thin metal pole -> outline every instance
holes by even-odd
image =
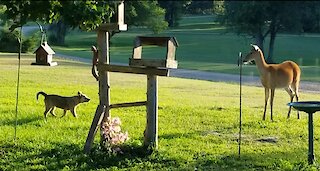
[[[16,98],[16,102],[15,115],[15,119],[14,136],[14,143],[16,143],[17,133],[17,128],[18,120],[17,122],[18,112],[18,105],[19,93],[20,77],[21,58],[22,42],[22,26],[21,26],[18,40],[19,44],[18,62],[18,66],[17,81]]]
[[[240,82],[239,80],[240,84],[240,104],[239,102],[240,107],[239,114],[240,112],[239,121],[239,133],[238,148],[238,154],[240,158],[241,152],[241,142],[242,126],[242,55],[240,51],[239,54],[238,64],[240,68],[239,71],[240,69],[240,77],[239,75]]]
[[[314,162],[314,142],[313,137],[314,139],[313,130],[313,113],[308,113],[308,142],[309,146],[308,151],[308,162],[309,164],[313,164]]]

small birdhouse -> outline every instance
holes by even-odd
[[[178,48],[178,43],[175,37],[150,37],[138,36],[134,41],[134,45],[132,58],[129,59],[129,65],[139,67],[139,66],[150,67],[156,67],[173,68],[177,68],[178,63],[175,59],[175,53],[177,46]],[[165,47],[167,48],[165,59],[142,59],[142,46],[145,45],[153,45]]]
[[[34,53],[36,54],[36,62],[31,64],[34,65],[41,65],[54,66],[58,64],[56,62],[52,62],[52,58],[55,53],[48,44],[47,42],[43,42],[37,49]]]

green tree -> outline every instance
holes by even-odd
[[[281,31],[302,32],[303,30],[303,20],[302,15],[308,7],[307,7],[305,2],[299,1],[224,1],[223,10],[221,8],[221,4],[214,3],[216,5],[220,5],[220,10],[215,11],[216,14],[220,15],[221,22],[226,25],[234,31],[240,34],[244,33],[250,35],[256,40],[256,44],[264,51],[264,42],[266,37],[270,36],[269,48],[268,53],[267,61],[272,64],[273,60],[273,55],[274,45],[277,34]]]
[[[21,1],[12,0],[8,1],[0,1],[0,5],[6,6],[6,10],[4,12],[5,17],[13,22],[10,31],[25,24],[30,21],[37,21],[45,23],[56,23],[62,29],[57,29],[58,32],[55,34],[60,36],[60,43],[63,44],[67,26],[73,29],[78,27],[84,30],[93,30],[101,24],[110,22],[110,19],[115,12],[114,8],[119,1],[92,1],[88,0],[78,1],[65,1],[61,0],[41,1],[23,0]]]
[[[18,27],[25,24],[29,21],[36,21],[52,23],[55,21],[61,20],[73,28],[79,27],[84,30],[90,30],[94,29],[102,23],[109,22],[111,17],[114,12],[113,5],[114,3],[118,3],[118,1],[91,1],[87,0],[79,1],[72,1],[54,0],[50,1],[14,0],[9,1],[0,1],[0,5],[5,5],[7,9],[5,12],[6,17],[12,20],[16,23],[11,27],[13,28]]]
[[[305,1],[305,9],[302,11],[305,11],[301,14],[303,19],[302,21],[303,29],[304,32],[320,32],[320,1]]]
[[[121,1],[111,0],[113,1],[94,1],[88,0],[76,1],[78,0],[70,1],[59,0],[43,1],[24,0],[20,1],[11,0],[9,1],[0,1],[0,5],[5,5],[7,9],[4,13],[8,19],[16,22],[12,25],[12,29],[24,24],[29,21],[36,21],[53,24],[53,35],[55,36],[57,43],[62,44],[69,28],[73,29],[78,27],[83,30],[93,30],[102,23],[108,23],[112,20],[117,8],[117,4]],[[125,1],[126,13],[126,22],[130,24],[147,26],[149,28],[155,33],[159,33],[167,28],[167,24],[164,20],[165,11],[160,7],[158,5],[157,1],[153,0],[147,1]],[[112,32],[111,36],[115,34],[117,32]]]
[[[5,10],[6,12],[6,7],[4,5],[0,5],[0,26],[2,26],[6,25],[6,20],[7,20],[4,14]]]
[[[63,24],[65,23],[61,20],[58,21],[53,23],[49,25],[48,29],[49,31],[49,38],[48,38],[51,43],[57,45],[64,45],[65,43],[65,38],[69,29],[69,26],[65,24]]]
[[[163,31],[168,28],[168,24],[165,20],[165,10],[159,6],[157,1],[147,1],[143,0],[141,1],[125,1],[125,15],[126,19],[125,21],[128,25],[141,26],[145,26],[155,33],[155,34],[159,33]]]
[[[191,1],[186,3],[186,13],[191,14],[212,14],[213,5],[214,1],[212,0],[193,0]],[[220,1],[216,1],[214,2],[218,2]]]
[[[164,1],[160,0],[158,1],[160,6],[165,9],[165,19],[168,23],[169,28],[170,27],[174,27],[179,25],[179,20],[181,19],[183,12],[184,14],[185,8],[186,6],[189,1],[185,0],[175,1],[168,0],[170,1]]]

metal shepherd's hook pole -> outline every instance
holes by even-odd
[[[38,24],[40,32],[41,32],[42,36],[41,35],[41,40],[40,44],[45,43],[43,42],[47,42],[46,33],[45,28],[44,30],[40,23],[36,22]]]
[[[239,80],[240,86],[240,102],[239,119],[239,132],[238,149],[238,154],[240,158],[241,152],[241,142],[242,126],[242,65],[243,63],[242,54],[240,51],[239,53],[238,65],[239,67],[239,76],[240,82]]]
[[[17,81],[16,98],[16,104],[15,115],[15,119],[14,136],[14,142],[16,143],[17,132],[17,128],[18,120],[17,122],[18,112],[18,106],[19,92],[20,76],[21,57],[22,45],[22,27],[21,25],[20,30],[19,37],[17,38],[19,43],[19,47],[18,60],[18,68]]]

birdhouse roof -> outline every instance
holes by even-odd
[[[142,45],[153,45],[162,46],[166,46],[169,41],[171,41],[175,47],[178,47],[179,45],[175,37],[153,37],[141,36],[137,36],[134,42],[134,47],[138,47]]]
[[[45,52],[47,52],[49,54],[55,54],[55,53],[48,44],[49,43],[45,42],[41,44],[34,53],[35,53],[41,48],[45,50]]]

